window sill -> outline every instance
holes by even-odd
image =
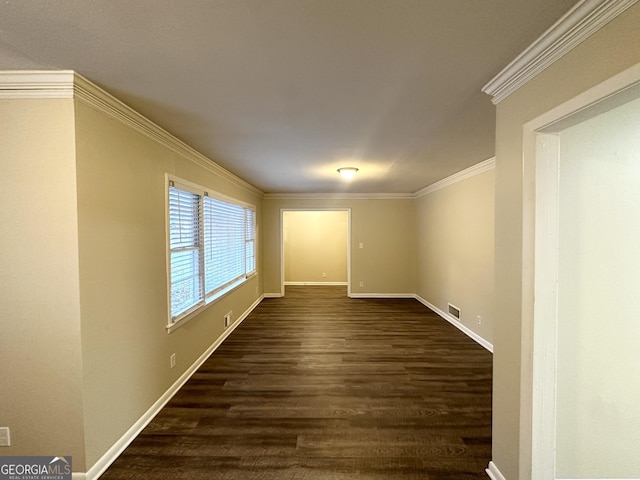
[[[167,333],[171,333],[187,323],[222,298],[250,280],[258,274],[255,272],[246,277],[239,280],[231,284],[207,298],[205,299],[204,303],[197,306],[182,317],[166,326]]]

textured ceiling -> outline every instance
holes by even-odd
[[[222,166],[266,192],[291,193],[306,192],[410,193],[494,155],[495,109],[480,88],[575,4],[573,0],[44,0],[3,0],[0,4],[0,69],[74,69]],[[347,184],[339,179],[336,168],[349,165],[360,167],[358,178]]]

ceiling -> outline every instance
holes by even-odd
[[[411,193],[494,155],[495,108],[480,88],[575,4],[575,0],[52,0],[3,0],[0,4],[0,70],[72,68],[228,170],[267,193]],[[357,178],[348,183],[340,179],[335,170],[342,165],[361,168]]]

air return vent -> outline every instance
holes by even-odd
[[[460,309],[449,303],[448,305],[448,309],[449,313],[455,317],[455,318],[460,319]]]

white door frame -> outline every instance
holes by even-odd
[[[523,233],[521,378],[520,413],[520,477],[535,480],[555,479],[555,427],[557,346],[556,342],[557,318],[558,240],[558,200],[559,132],[607,110],[638,97],[640,89],[640,63],[568,101],[524,125],[523,134]]]
[[[280,294],[283,298],[285,294],[284,245],[284,213],[291,211],[305,212],[324,211],[347,211],[347,292],[347,296],[351,297],[351,208],[346,207],[342,208],[336,207],[327,207],[325,208],[281,208],[280,211],[280,273]]]

